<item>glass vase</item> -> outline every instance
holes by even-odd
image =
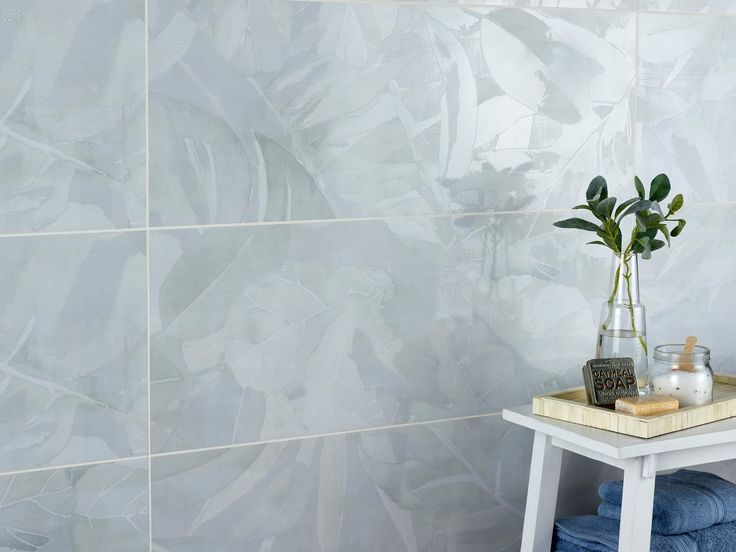
[[[633,358],[640,394],[649,394],[648,350],[646,336],[645,308],[640,302],[639,287],[638,257],[634,253],[627,255],[614,255],[612,264],[610,286],[610,295],[607,301],[603,304],[596,348],[596,358],[628,357]]]

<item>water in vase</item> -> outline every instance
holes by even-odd
[[[631,330],[613,329],[605,330],[601,328],[599,332],[596,350],[596,358],[632,358],[637,375],[639,388],[641,394],[645,394],[649,392],[648,383],[648,363],[647,354],[642,344],[642,336],[637,332]]]

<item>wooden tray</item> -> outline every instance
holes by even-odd
[[[718,374],[714,378],[714,401],[707,405],[681,408],[677,411],[648,417],[640,417],[588,404],[584,387],[580,387],[533,397],[533,413],[539,415],[642,438],[650,438],[736,416],[736,377]]]

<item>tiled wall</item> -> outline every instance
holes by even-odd
[[[503,552],[518,551],[531,437],[501,421],[499,411],[542,391],[579,383],[579,366],[592,352],[599,306],[604,297],[609,258],[551,224],[579,199],[590,177],[601,172],[621,194],[635,170],[645,179],[665,170],[689,200],[685,238],[641,268],[652,344],[696,333],[713,348],[716,368],[729,371],[736,355],[732,318],[736,302],[735,159],[736,115],[736,19],[731,0],[611,0],[530,0],[360,3],[265,0],[0,0],[0,549],[51,552],[353,552]]]

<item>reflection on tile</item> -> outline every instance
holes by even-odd
[[[145,188],[144,69],[144,2],[140,0],[65,0],[59,3],[36,0],[3,0],[0,12],[0,176],[0,233],[33,231],[42,229],[59,231],[139,226],[144,223]]]
[[[647,329],[652,346],[667,343],[682,343],[687,335],[698,334],[700,343],[712,349],[712,366],[716,372],[736,373],[736,343],[733,338],[733,314],[736,307],[736,234],[732,222],[736,212],[736,207],[732,206],[691,206],[682,212],[688,223],[682,236],[665,255],[655,256],[645,269],[642,290],[646,295],[648,314]]]
[[[571,258],[582,246],[581,235],[553,231],[553,214],[284,225],[249,228],[159,231],[152,234],[152,437],[154,450],[178,450],[482,413],[529,401],[529,393],[580,362],[580,351],[593,347],[595,320],[605,285],[595,288],[596,279],[578,280],[591,265],[607,277],[608,256]]]
[[[127,456],[146,451],[146,282],[145,235],[136,233],[10,238],[0,240],[0,430],[0,469],[16,469],[83,462]]]
[[[638,171],[649,178],[660,172],[668,172],[676,186],[684,188],[689,199],[703,201],[722,201],[736,199],[736,166],[731,146],[736,136],[736,28],[730,19],[705,16],[669,16],[648,14],[641,16],[641,36],[640,43],[641,71],[639,92],[638,127],[641,136]]]
[[[441,423],[382,431],[245,447],[221,451],[160,457],[153,460],[153,540],[159,552],[185,552],[209,550],[240,552],[312,550],[333,551],[389,551],[488,552],[490,542],[494,552],[518,551],[531,441],[531,433],[511,426],[496,416],[480,420]]]
[[[630,100],[634,71],[634,16],[612,11],[536,11],[383,4],[221,0],[186,4],[172,0],[151,0],[151,223],[160,225],[269,220],[293,220],[569,206],[579,196],[591,174],[603,172],[615,183],[630,172]]]
[[[11,476],[0,476],[0,549],[8,551],[55,552],[145,552],[149,549],[147,475],[146,463],[141,460],[92,466],[45,471]]]
[[[732,0],[640,0],[642,10],[668,12],[699,13],[736,14],[736,6]]]

